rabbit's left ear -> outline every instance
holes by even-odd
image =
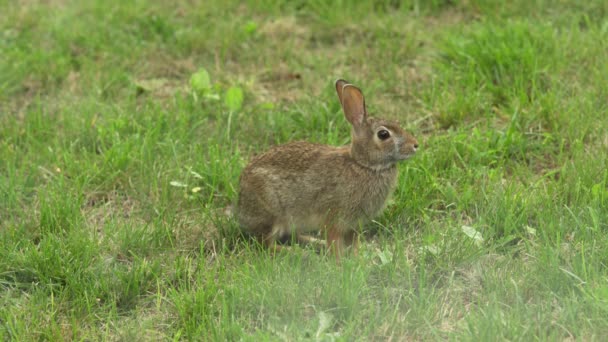
[[[342,93],[341,102],[344,113],[347,119],[357,131],[365,121],[367,117],[367,113],[366,111],[364,97],[360,89],[356,87],[351,84],[345,84],[342,88]]]
[[[343,87],[347,84],[349,84],[349,82],[343,79],[339,79],[335,81],[335,85],[336,91],[340,101],[341,106],[343,102],[343,94],[342,96]]]

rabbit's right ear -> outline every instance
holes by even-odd
[[[356,131],[360,127],[367,117],[367,113],[366,111],[364,97],[360,89],[356,87],[351,84],[346,84],[342,86],[341,102],[342,106],[345,116],[355,129]]]

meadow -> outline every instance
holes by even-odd
[[[603,340],[608,333],[608,3],[602,0],[578,1],[389,0],[351,1],[295,0],[123,1],[20,0],[0,2],[0,337],[4,341],[297,340],[335,341],[470,340]],[[336,78],[345,78],[363,89],[370,113],[398,120],[421,143],[417,156],[400,165],[399,183],[383,214],[362,229],[359,255],[347,255],[338,265],[333,257],[299,245],[274,257],[242,234],[232,215],[237,197],[239,175],[249,159],[273,145],[301,139],[340,146],[349,143],[349,126],[344,118],[333,87]]]

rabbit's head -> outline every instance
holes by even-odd
[[[365,106],[365,101],[361,90],[344,80],[336,80],[336,90],[346,118],[352,126],[351,156],[356,162],[366,167],[376,170],[383,170],[392,167],[398,162],[407,159],[415,154],[418,147],[418,142],[412,135],[406,132],[395,122],[368,116]]]

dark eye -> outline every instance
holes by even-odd
[[[384,140],[388,139],[390,136],[390,132],[386,130],[383,129],[383,130],[378,131],[377,135],[379,139]]]

